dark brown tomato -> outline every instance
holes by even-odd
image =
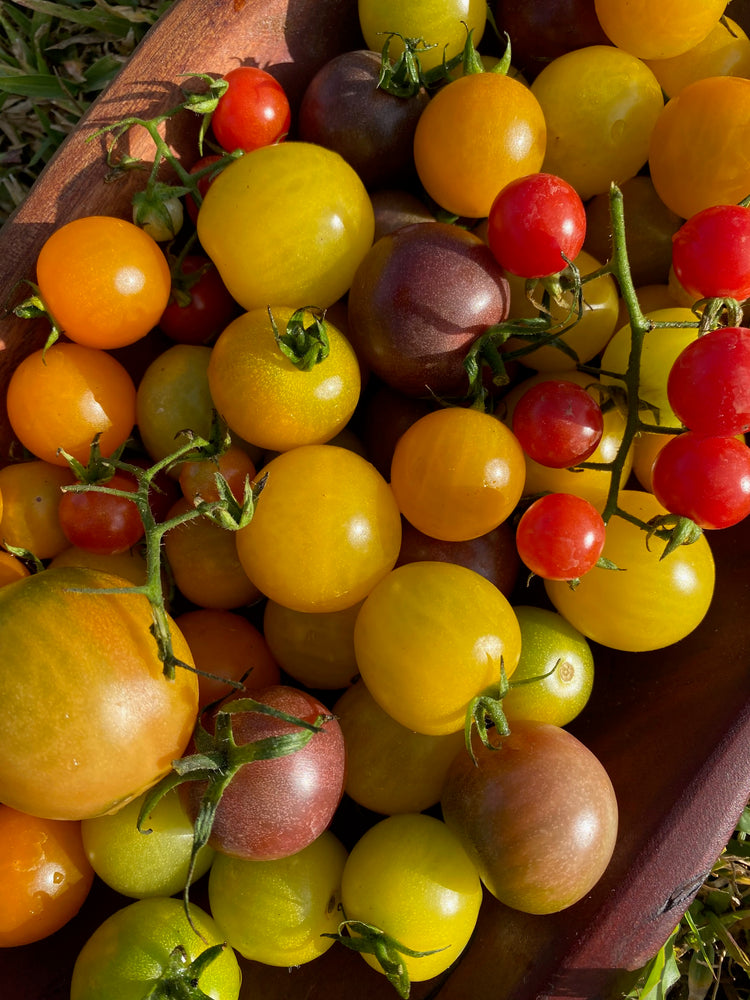
[[[382,236],[395,231],[403,226],[420,222],[436,221],[433,213],[425,203],[413,193],[404,189],[390,188],[382,188],[372,192],[371,197],[375,218],[374,242]]]
[[[495,7],[495,17],[499,30],[507,32],[511,39],[512,47],[512,65],[531,80],[553,59],[572,50],[595,44],[611,44],[600,25],[596,15],[594,0],[497,0]]]
[[[618,828],[618,810],[613,786],[602,764],[587,747],[565,730],[550,724],[516,720],[508,737],[492,736],[500,745],[489,749],[475,739],[476,766],[464,748],[448,770],[441,801],[445,822],[459,837],[475,863],[486,888],[504,904],[524,912],[538,914],[558,912],[582,898],[601,878],[613,853]]]
[[[404,519],[402,526],[402,544],[396,566],[417,561],[445,561],[465,566],[479,573],[495,585],[506,597],[510,597],[517,582],[521,564],[516,547],[514,528],[506,521],[488,533],[467,541],[442,541],[425,535]]]
[[[355,273],[348,299],[350,341],[373,373],[400,392],[417,397],[466,395],[469,381],[462,363],[471,344],[491,325],[507,318],[509,303],[509,284],[486,243],[460,227],[438,222],[425,222],[404,226],[378,240],[368,252]]]
[[[357,171],[367,188],[389,185],[409,179],[414,175],[413,154],[413,137],[417,122],[430,97],[426,91],[421,91],[413,98],[402,98],[389,94],[377,86],[381,67],[381,54],[366,50],[355,50],[337,55],[319,70],[309,83],[302,100],[298,118],[298,132],[302,140],[319,144],[340,154]]]
[[[430,401],[405,395],[378,379],[374,377],[368,384],[366,393],[364,394],[358,416],[361,421],[361,437],[369,460],[386,480],[390,479],[391,462],[397,441],[406,429],[419,418],[432,411],[434,407]]]
[[[285,756],[243,764],[222,794],[213,824],[209,844],[224,854],[245,859],[271,860],[289,856],[308,846],[328,827],[342,798],[346,775],[346,755],[343,735],[339,725],[326,707],[310,694],[286,685],[276,685],[251,694],[254,699],[310,723],[321,717],[326,719],[321,731],[315,733],[303,748]],[[298,726],[255,711],[241,711],[233,715],[232,729],[235,742],[239,745],[275,736],[304,731]],[[189,815],[195,820],[205,785],[202,781],[180,785],[180,793]],[[192,742],[187,753],[195,752]]]

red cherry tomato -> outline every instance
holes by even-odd
[[[174,342],[189,344],[206,344],[214,340],[239,313],[240,308],[227,289],[214,264],[206,256],[190,255],[183,260],[181,268],[182,274],[177,280],[179,288],[175,289],[159,321],[159,328]],[[181,300],[180,291],[189,298],[187,302]]]
[[[92,489],[80,492],[68,491],[63,492],[59,503],[58,514],[62,529],[71,544],[88,551],[104,554],[114,554],[126,551],[137,543],[144,534],[144,527],[137,507],[133,500]],[[132,476],[116,472],[111,478],[101,485],[108,489],[134,493],[137,483]]]
[[[742,301],[750,296],[750,208],[739,205],[715,205],[698,212],[685,222],[673,237],[672,263],[675,275],[682,286],[694,298],[727,297]]]
[[[512,418],[512,428],[525,453],[537,463],[550,468],[569,468],[589,458],[598,446],[603,434],[604,420],[601,408],[584,387],[564,379],[547,381],[531,386],[516,404]]]
[[[710,332],[687,344],[671,366],[667,381],[667,392],[669,403],[679,420],[692,430],[709,435],[733,435],[750,430],[750,329],[742,327],[725,327]]]
[[[241,66],[229,71],[225,77],[229,87],[219,100],[211,119],[211,126],[215,137],[220,146],[228,152],[240,149],[246,152],[281,141],[285,138],[289,130],[291,115],[288,98],[281,84],[269,73],[257,67]]]
[[[517,527],[516,542],[521,559],[532,572],[544,579],[564,581],[578,579],[596,565],[603,549],[606,531],[604,523],[597,509],[586,499],[567,493],[551,493],[537,499],[523,514]]]

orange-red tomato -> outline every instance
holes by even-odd
[[[62,487],[73,484],[76,480],[72,470],[40,460],[30,460],[6,466],[0,470],[0,484],[4,497],[2,512],[0,516],[0,542],[16,548],[25,549],[38,559],[51,559],[70,545],[62,529],[58,514]]]

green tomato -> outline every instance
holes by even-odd
[[[514,720],[526,719],[549,723],[562,727],[574,719],[586,705],[592,689],[594,676],[594,658],[586,638],[557,612],[529,606],[515,606],[515,610],[521,630],[521,657],[512,678],[509,693],[503,698],[503,708],[512,729]]]
[[[325,831],[307,847],[290,856],[273,860],[246,860],[218,853],[209,877],[209,898],[212,913],[231,945],[245,958],[280,967],[297,966],[315,959],[333,945],[335,939],[321,935],[336,932],[339,921],[340,884],[347,853],[340,841],[329,831]]]
[[[234,951],[227,946],[214,920],[194,904],[190,904],[190,914],[195,929],[189,925],[182,899],[154,897],[134,902],[117,911],[104,921],[86,942],[76,960],[71,981],[70,1000],[140,1000],[144,998],[199,997],[203,994],[213,1000],[238,1000],[241,982],[241,971]],[[210,947],[225,945],[203,969],[189,966]],[[189,990],[191,982],[196,980],[201,993]]]
[[[176,790],[172,790],[161,799],[143,824],[144,833],[137,830],[137,820],[145,795],[139,797],[116,812],[83,821],[82,830],[84,848],[94,870],[103,881],[117,892],[130,897],[171,896],[183,889],[186,884],[193,838],[193,827]],[[206,873],[213,860],[214,850],[206,845],[199,851],[193,875],[193,881]]]

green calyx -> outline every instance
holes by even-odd
[[[329,338],[325,321],[325,312],[317,307],[309,306],[297,309],[290,318],[283,333],[279,331],[270,306],[268,306],[268,315],[277,345],[286,358],[301,371],[309,371],[328,357],[330,350]]]
[[[143,1000],[210,1000],[210,996],[200,988],[199,981],[205,970],[227,947],[223,942],[206,948],[194,960],[190,961],[183,946],[178,945],[170,955],[168,964]]]

